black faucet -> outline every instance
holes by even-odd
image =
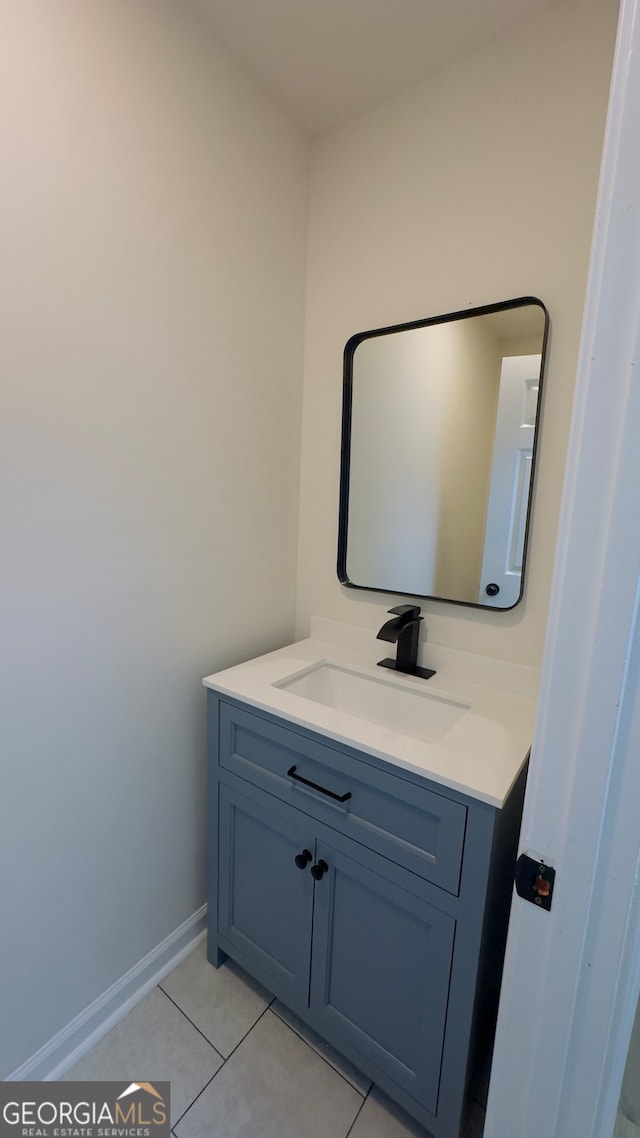
[[[378,662],[380,666],[408,674],[428,679],[435,674],[435,670],[419,667],[416,662],[417,658],[420,623],[422,619],[419,606],[407,605],[399,605],[387,611],[395,617],[386,622],[377,634],[376,638],[397,644],[397,652],[396,659],[386,658]]]

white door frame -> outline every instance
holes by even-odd
[[[640,984],[640,622],[637,616],[640,565],[640,55],[639,0],[622,0],[585,310],[541,689],[520,848],[556,867],[556,885],[550,913],[514,898],[484,1138],[611,1138],[627,1047]]]

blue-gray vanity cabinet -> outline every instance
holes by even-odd
[[[238,959],[286,1002],[305,1003],[308,997],[313,907],[313,879],[307,871],[312,860],[304,854],[313,851],[313,837],[292,810],[283,812],[264,794],[257,802],[221,784],[219,806],[219,832],[220,864],[217,939],[220,947]],[[296,863],[296,856],[306,863],[302,870]]]
[[[318,1029],[344,1046],[350,1044],[377,1068],[388,1071],[413,1097],[435,1109],[444,1032],[455,921],[426,901],[413,874],[342,838],[327,827],[256,790],[249,796],[221,783],[219,795],[220,860],[217,943],[265,985],[302,1014],[309,1010]]]
[[[490,1043],[497,1004],[524,785],[524,771],[502,811],[432,782],[209,690],[209,960],[217,966],[229,955],[274,993],[439,1138],[459,1138],[474,1052]]]
[[[393,772],[363,760],[363,756],[349,748],[330,745],[326,739],[223,700],[216,715],[213,698],[210,703],[211,714],[216,716],[216,766],[261,788],[361,842],[452,893],[458,894],[467,812],[467,806],[437,792],[424,780],[407,781]],[[325,788],[325,794],[307,785],[300,777]],[[349,796],[344,802],[337,800],[344,794]]]
[[[406,870],[393,881],[387,876],[384,860],[373,855],[367,863],[340,850],[335,842],[317,841],[317,856],[331,868],[315,886],[312,969],[309,1005],[317,1029],[343,1050],[349,1048],[367,1061],[370,1073],[383,1071],[414,1099],[435,1112],[437,1099],[455,926],[455,920],[429,903],[412,888],[411,874]]]

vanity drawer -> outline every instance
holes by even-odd
[[[336,744],[329,746],[312,733],[285,727],[267,717],[221,701],[219,707],[219,762],[222,767],[375,850],[453,894],[458,895],[467,812],[467,807],[423,786],[357,758],[353,752]]]

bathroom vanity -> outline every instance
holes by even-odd
[[[209,753],[209,960],[217,966],[229,955],[348,1058],[438,1138],[459,1138],[473,1063],[490,1049],[497,1005],[534,708],[531,694],[500,690],[442,670],[430,681],[376,672],[376,647],[364,653],[313,638],[207,678]]]

